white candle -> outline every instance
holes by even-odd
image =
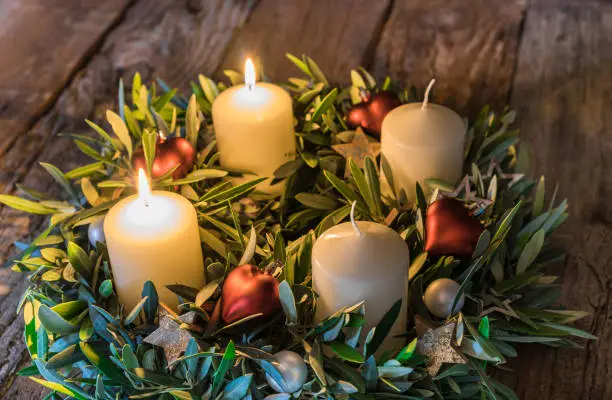
[[[460,180],[462,173],[466,128],[464,121],[457,113],[443,106],[429,103],[428,99],[430,90],[436,80],[432,80],[427,89],[423,103],[411,103],[395,108],[383,119],[381,135],[381,152],[388,162],[392,171],[395,189],[397,195],[403,188],[409,200],[414,201],[416,182],[420,183],[424,191],[430,190],[423,181],[429,178],[435,178],[440,179],[452,185]]]
[[[312,272],[313,288],[319,295],[317,302],[316,322],[321,321],[343,307],[351,306],[365,300],[366,321],[362,332],[364,336],[372,327],[376,325],[398,300],[402,299],[402,309],[383,346],[388,349],[394,345],[398,351],[405,339],[395,339],[391,337],[405,332],[407,319],[407,301],[408,281],[407,274],[410,261],[408,247],[400,235],[388,227],[377,223],[364,221],[354,222],[354,204],[350,222],[339,224],[325,231],[315,242],[312,251]]]
[[[177,296],[167,289],[165,285],[182,284],[200,289],[205,282],[203,259],[196,211],[190,202],[178,194],[162,191],[150,191],[144,171],[139,169],[139,194],[125,198],[111,208],[104,221],[104,229],[115,285],[120,301],[128,312],[140,301],[144,283],[149,279],[154,283],[159,296],[159,300],[174,308],[177,304]]]
[[[292,100],[288,93],[278,86],[267,83],[255,83],[255,73],[253,64],[249,58],[245,66],[245,84],[235,86],[224,91],[216,98],[212,108],[212,116],[220,159],[220,165],[225,169],[242,172],[249,171],[253,174],[245,174],[243,178],[233,179],[234,184],[239,184],[261,177],[272,177],[275,170],[286,162],[294,158],[296,150],[293,123]],[[270,194],[277,195],[283,192],[284,183],[270,185],[270,179],[259,184],[257,190]]]

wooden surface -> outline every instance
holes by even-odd
[[[56,190],[36,162],[49,161],[66,170],[80,161],[69,142],[56,136],[57,131],[83,131],[82,118],[98,116],[115,101],[117,80],[139,71],[147,78],[158,76],[183,89],[199,72],[222,77],[223,68],[239,69],[245,54],[258,55],[270,77],[282,80],[296,71],[283,55],[288,52],[313,56],[333,82],[347,82],[349,69],[363,64],[379,76],[390,74],[402,83],[424,87],[431,77],[439,78],[435,95],[466,115],[473,115],[483,103],[490,103],[499,108],[509,103],[518,110],[518,123],[527,146],[538,151],[533,160],[534,173],[546,174],[548,188],[560,184],[560,194],[569,199],[571,215],[562,233],[570,254],[564,266],[564,304],[589,311],[592,315],[576,325],[597,334],[601,340],[587,344],[586,350],[556,350],[525,346],[511,366],[520,370],[502,377],[524,399],[612,399],[611,301],[612,273],[607,264],[612,255],[612,207],[606,199],[612,194],[612,179],[608,177],[612,151],[612,4],[603,0],[259,0],[134,0],[130,1],[0,0],[0,65],[0,192],[14,193],[17,181],[44,191]],[[43,391],[13,374],[24,357],[21,318],[13,313],[25,283],[23,276],[0,269],[0,399],[38,399]],[[41,222],[0,206],[0,263],[12,254],[11,242],[37,228]]]

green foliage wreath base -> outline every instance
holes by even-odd
[[[88,121],[93,135],[71,134],[77,147],[94,161],[65,173],[51,164],[41,164],[63,190],[59,199],[23,187],[23,196],[0,195],[0,202],[19,210],[50,216],[48,228],[29,244],[16,243],[24,252],[10,263],[13,269],[29,273],[30,284],[19,306],[25,317],[25,338],[33,363],[19,373],[53,390],[46,398],[109,399],[143,398],[216,400],[313,398],[328,399],[515,399],[513,391],[488,375],[518,353],[514,345],[525,342],[554,346],[579,347],[572,337],[592,339],[592,335],[567,325],[586,313],[565,310],[556,305],[560,292],[548,266],[563,256],[548,238],[567,217],[567,202],[556,203],[556,192],[546,200],[544,179],[510,181],[507,176],[525,171],[528,159],[517,151],[518,132],[510,128],[515,114],[507,110],[499,116],[486,108],[469,125],[464,168],[472,193],[493,203],[478,215],[486,228],[471,259],[429,256],[423,252],[424,223],[428,202],[420,187],[415,188],[417,203],[381,195],[379,176],[383,173],[390,182],[392,173],[384,160],[367,160],[363,170],[349,163],[331,149],[331,145],[349,142],[353,133],[347,129],[343,116],[351,105],[360,101],[359,91],[394,90],[404,102],[419,100],[416,91],[396,88],[388,77],[381,85],[363,69],[351,72],[352,85],[343,88],[331,85],[312,58],[287,56],[304,75],[283,85],[293,94],[298,158],[279,168],[274,177],[286,180],[285,194],[271,200],[253,191],[257,181],[232,188],[222,177],[234,173],[219,167],[211,120],[211,103],[226,86],[201,75],[188,99],[160,81],[146,87],[137,73],[128,91],[120,81],[118,113],[108,111],[106,129]],[[181,300],[180,312],[195,311],[203,322],[198,326],[182,325],[194,335],[181,358],[169,366],[161,349],[142,341],[157,326],[158,304],[155,288],[149,283],[142,290],[143,300],[132,310],[124,310],[117,302],[106,247],[101,243],[91,247],[87,239],[87,227],[94,217],[104,214],[117,200],[135,191],[130,157],[141,145],[151,168],[157,132],[185,137],[199,149],[196,165],[189,175],[175,182],[168,175],[153,182],[155,187],[176,190],[194,203],[199,218],[208,282],[204,288],[174,287]],[[373,356],[392,322],[384,318],[374,332],[360,334],[364,311],[361,305],[342,310],[316,326],[311,321],[317,298],[310,288],[310,258],[313,240],[328,227],[347,219],[352,201],[357,201],[357,218],[388,224],[405,238],[411,252],[409,307],[411,320],[418,315],[438,325],[444,323],[429,315],[422,301],[423,290],[434,278],[449,277],[459,282],[468,299],[462,311],[450,318],[457,323],[457,338],[468,363],[444,365],[436,377],[429,377],[425,368],[427,360],[415,351],[418,339],[412,326],[407,332],[406,347],[393,355]],[[206,326],[210,316],[203,306],[217,300],[224,275],[235,266],[248,261],[261,267],[274,263],[281,286],[282,313],[268,321],[240,321],[211,333]],[[265,373],[281,380],[270,354],[285,348],[302,354],[309,367],[307,383],[295,394],[277,394],[266,384]],[[441,194],[455,189],[442,181],[429,181]],[[239,84],[242,78],[236,71],[225,71],[232,84]],[[478,205],[463,193],[458,195],[469,207]]]

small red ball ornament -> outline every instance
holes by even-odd
[[[382,124],[383,120],[388,113],[395,108],[401,105],[401,101],[395,93],[388,91],[382,91],[371,96],[367,96],[362,103],[357,104],[348,111],[347,116],[347,124],[352,129],[356,129],[360,126],[366,133],[380,138]]]
[[[158,138],[156,145],[155,157],[151,169],[151,174],[153,178],[158,178],[168,173],[176,167],[171,177],[175,180],[185,177],[194,165],[196,152],[190,142],[183,138],[178,137],[168,138],[169,139]],[[143,149],[139,148],[133,155],[132,163],[135,170],[141,168],[146,169],[146,161]]]
[[[470,257],[474,251],[481,233],[484,229],[480,222],[468,212],[468,209],[458,200],[451,198],[443,198],[436,201],[429,206],[426,216],[426,238],[425,249],[429,254],[438,255],[452,255],[460,257]]]
[[[279,296],[279,282],[272,276],[271,272],[262,270],[253,265],[246,264],[236,267],[229,273],[225,279],[222,290],[222,304],[221,317],[224,322],[229,324],[251,315],[260,313],[264,316],[268,316],[279,310],[281,306]]]

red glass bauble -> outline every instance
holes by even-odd
[[[158,178],[165,175],[176,167],[171,177],[175,180],[185,177],[194,166],[196,151],[188,140],[178,137],[165,139],[158,139],[156,146],[155,158],[152,165],[151,174],[153,178]],[[141,168],[146,169],[146,162],[143,149],[139,148],[134,154],[132,159],[132,163],[135,170]]]
[[[386,115],[392,110],[402,104],[399,98],[395,93],[388,91],[382,91],[369,97],[363,102],[352,107],[347,114],[347,124],[352,129],[356,129],[360,126],[366,133],[380,138],[382,122]]]
[[[221,314],[222,320],[226,323],[231,323],[254,314],[260,313],[264,316],[268,316],[279,310],[281,306],[279,298],[279,282],[274,278],[270,272],[262,270],[253,265],[246,264],[236,267],[229,273],[225,279],[222,290],[222,309]]]
[[[462,202],[452,198],[442,198],[432,203],[429,207],[426,214],[426,236],[425,251],[433,255],[452,255],[460,257],[470,257],[474,251],[480,236],[484,228],[478,220],[473,216],[469,212]]]

